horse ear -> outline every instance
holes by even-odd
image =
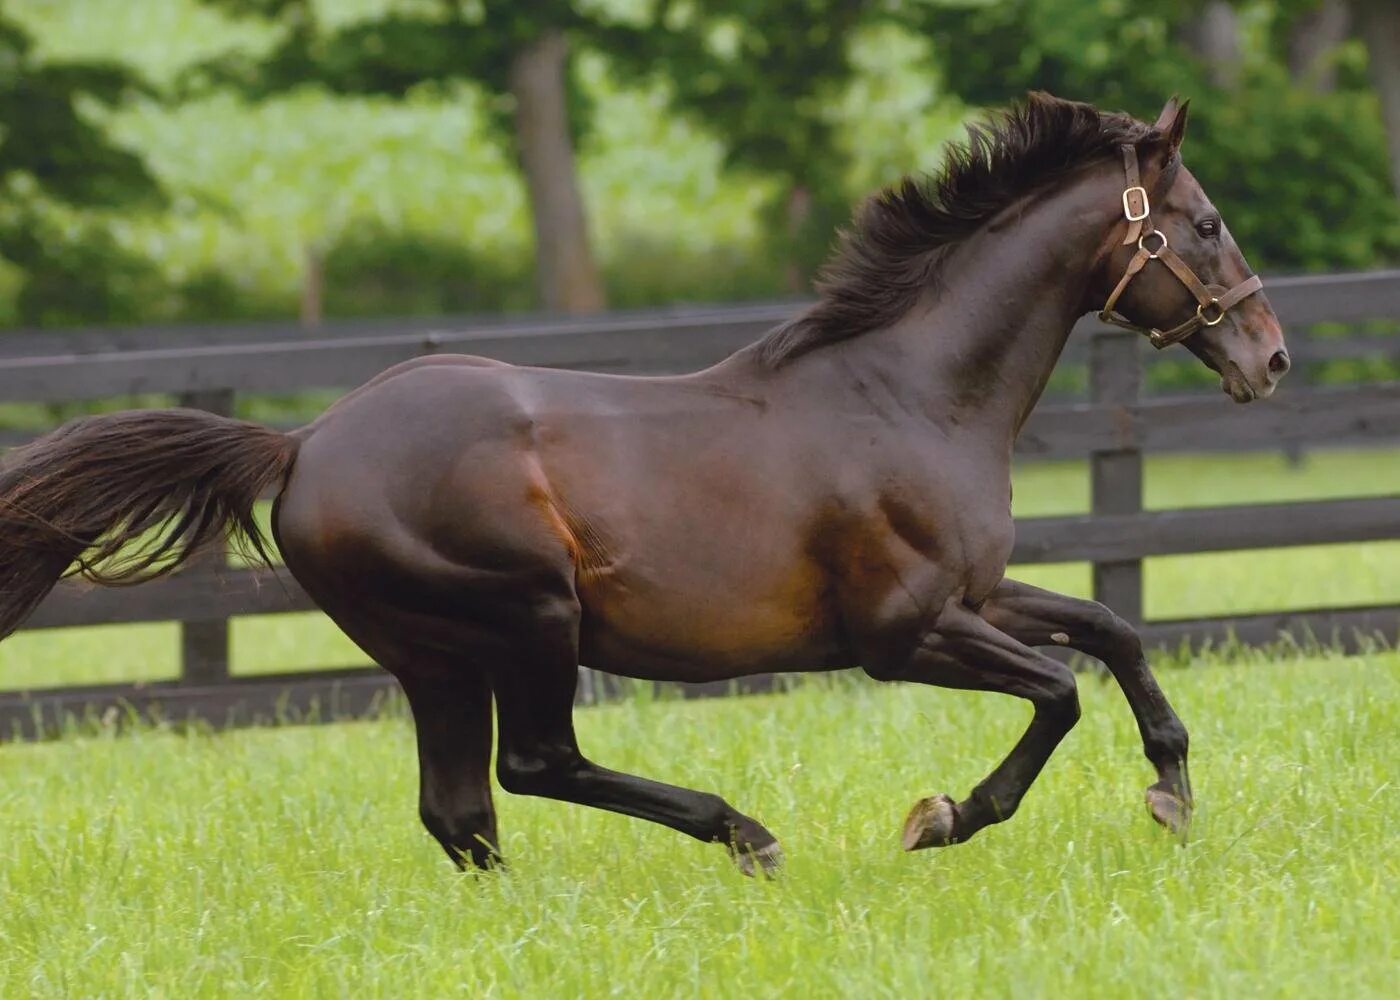
[[[1188,116],[1190,100],[1181,101],[1174,95],[1165,104],[1154,126],[1164,137],[1169,156],[1178,150],[1184,137]]]

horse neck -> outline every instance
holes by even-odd
[[[1082,315],[1121,210],[1117,206],[1121,177],[1111,177],[1108,169],[1097,169],[1054,191],[1012,206],[957,248],[938,270],[937,289],[893,327],[840,344],[847,367],[870,370],[906,408],[918,408],[938,424],[990,436],[1008,448],[1044,389],[1077,318]]]

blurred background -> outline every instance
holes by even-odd
[[[0,0],[0,325],[38,327],[206,320],[432,315],[547,309],[567,312],[801,295],[856,198],[908,172],[937,167],[941,148],[977,110],[1038,88],[1150,119],[1173,92],[1194,99],[1186,157],[1256,267],[1268,273],[1375,268],[1400,257],[1400,3],[1387,0],[327,0]]]

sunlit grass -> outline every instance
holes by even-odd
[[[402,716],[372,723],[199,735],[151,732],[0,749],[0,996],[829,996],[1122,997],[1390,996],[1400,969],[1393,748],[1400,725],[1400,657],[1386,656],[1166,671],[1162,681],[1191,727],[1200,816],[1185,849],[1149,822],[1139,796],[1151,776],[1118,690],[1087,678],[1080,683],[1085,715],[1013,820],[949,851],[902,855],[895,833],[912,800],[938,790],[962,795],[1012,743],[1027,719],[1023,706],[1005,698],[908,687],[811,684],[789,695],[699,703],[633,702],[578,713],[582,745],[605,764],[720,792],[774,829],[791,859],[779,883],[751,883],[733,873],[723,851],[651,825],[581,807],[498,795],[504,848],[514,867],[507,876],[458,877],[418,825],[412,731]]]

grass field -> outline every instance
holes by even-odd
[[[1155,558],[1146,561],[1146,604],[1151,617],[1187,617],[1299,607],[1400,602],[1400,543],[1387,542]],[[1278,455],[1163,456],[1147,462],[1146,503],[1158,508],[1400,493],[1400,455],[1395,452],[1316,452],[1294,467]],[[71,683],[174,677],[178,661],[178,631],[175,625],[153,624],[20,633],[0,645],[0,689],[17,689]],[[236,619],[231,637],[234,673],[245,674],[364,663],[366,658],[323,616],[298,614]],[[1087,468],[1082,462],[1036,463],[1017,470],[1015,512],[1024,517],[1085,511],[1089,503]],[[1020,579],[1076,594],[1090,593],[1088,564],[1019,567],[1014,572]]]
[[[150,731],[0,749],[0,997],[231,997],[580,996],[1389,997],[1400,974],[1400,855],[1395,850],[1394,747],[1400,727],[1400,657],[1390,653],[1347,660],[1297,660],[1167,671],[1162,679],[1192,731],[1199,818],[1184,849],[1149,822],[1139,798],[1151,775],[1118,690],[1087,676],[1080,684],[1085,714],[1013,821],[949,850],[905,856],[897,848],[898,825],[915,797],[942,790],[962,795],[1016,739],[1027,712],[1010,699],[909,687],[813,682],[788,695],[706,702],[629,702],[579,713],[582,745],[603,763],[720,792],[778,833],[791,860],[784,878],[770,885],[737,876],[723,852],[658,827],[580,807],[498,795],[508,875],[458,876],[417,824],[411,727],[400,715],[370,723],[189,735]]]

